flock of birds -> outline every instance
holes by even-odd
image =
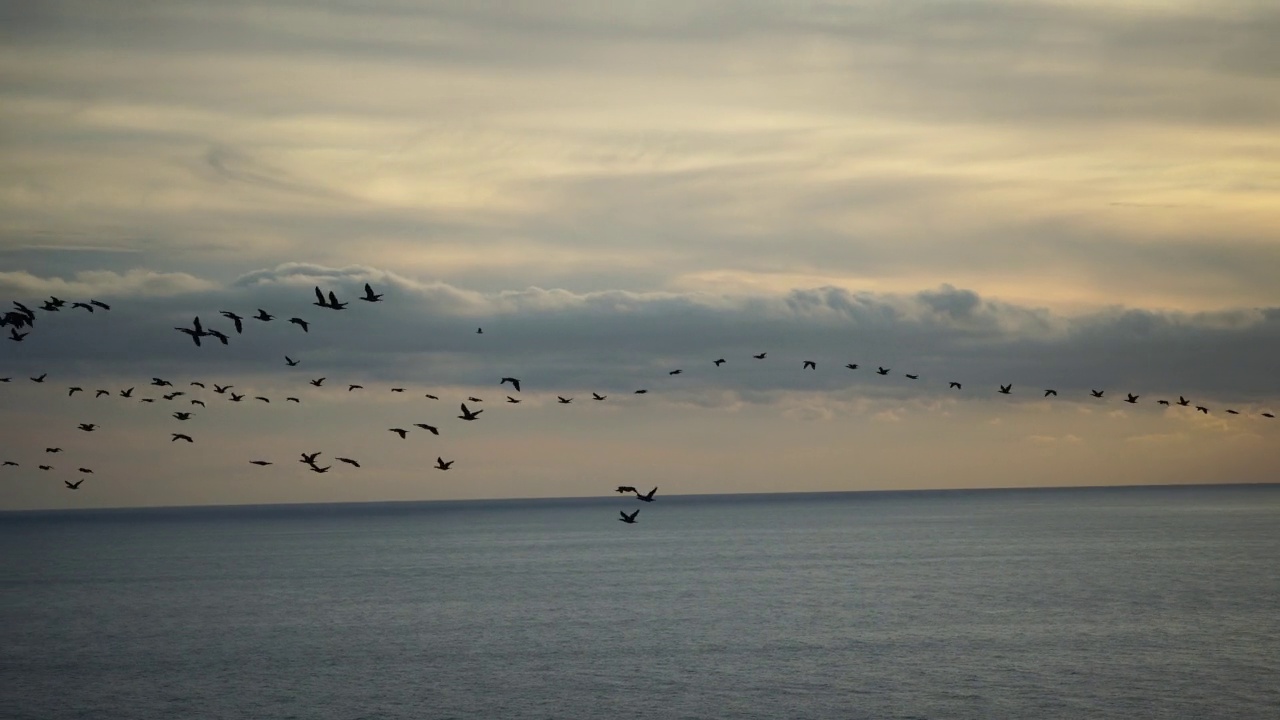
[[[187,402],[186,407],[206,408],[215,395],[237,403],[247,399],[247,393],[235,393],[234,385],[211,383],[213,396],[206,394],[210,387],[201,381],[191,381],[186,389],[176,389],[170,380],[153,376],[148,386],[160,393],[159,398],[139,395],[135,397],[141,403],[170,402]],[[206,327],[197,315],[190,325],[173,328],[200,347],[204,338],[214,338],[223,345],[229,344],[233,336],[243,334],[247,319],[269,324],[278,317],[258,307],[256,314],[243,315],[227,310],[219,311],[220,317],[231,322],[231,333]],[[23,343],[36,325],[36,311],[15,300],[13,309],[0,316],[0,328],[10,327],[9,340]],[[340,301],[333,290],[326,293],[316,286],[314,307],[343,312],[351,303]],[[320,464],[321,451],[301,452],[299,461],[313,472],[323,474],[333,469],[333,464]],[[485,410],[468,407],[484,402],[480,397],[470,396],[460,403],[460,421],[475,422]],[[93,390],[93,398],[114,397],[134,400],[138,385],[113,391],[101,388]],[[643,494],[633,486],[617,486],[616,493],[633,496],[643,502],[654,502],[658,487]],[[1161,399],[1156,401],[1159,405],[1190,407],[1207,415],[1211,410],[1205,405],[1195,405],[1180,394],[1177,400]],[[69,309],[111,311],[111,305],[92,299],[86,302],[72,302]],[[51,297],[38,306],[43,313],[56,313],[68,306],[65,300]],[[372,304],[382,302],[383,296],[366,283],[358,300]],[[499,386],[510,385],[514,394],[522,393],[520,378],[505,376],[499,379]],[[191,421],[196,414],[195,410],[173,410],[170,417],[179,422]],[[195,437],[185,432],[171,432],[170,442],[195,443]],[[291,317],[286,321],[309,333],[311,322],[299,317]],[[438,456],[433,469],[448,471],[455,461]],[[411,425],[439,437],[439,426],[423,422]],[[629,514],[620,510],[620,521],[630,524],[637,523],[638,508]],[[350,457],[336,456],[332,460],[360,469],[360,461]],[[77,481],[63,480],[66,490],[78,490],[85,480],[82,476]],[[405,440],[412,430],[393,426],[388,431]],[[97,423],[78,423],[79,431],[92,432],[101,429]],[[818,363],[814,360],[802,360],[800,370],[816,371]],[[310,387],[324,388],[327,376],[308,379]],[[48,372],[28,378],[30,382],[42,384],[48,382]],[[1126,392],[1122,402],[1137,404],[1141,395]],[[248,463],[260,467],[274,465],[273,460],[253,459]],[[67,387],[68,396],[90,392],[75,385]],[[286,354],[284,361],[287,366],[296,367],[302,362]],[[1013,384],[1002,384],[997,393],[1012,395]],[[54,455],[64,452],[61,446],[48,446],[44,453]],[[963,390],[963,384],[958,381],[948,381],[948,390]],[[1043,388],[1043,398],[1054,397],[1059,393],[1053,388]],[[890,375],[891,369],[879,365],[874,372],[881,376]],[[1091,398],[1104,399],[1105,390],[1091,389]],[[348,383],[347,393],[365,389],[362,384]],[[608,395],[592,392],[591,401],[607,401]],[[93,468],[81,466],[76,469],[81,476],[93,474]],[[559,404],[572,404],[574,397],[556,396]],[[755,361],[767,360],[767,351],[750,356]],[[2,467],[21,467],[19,462],[5,459]],[[506,394],[506,404],[519,404],[521,399]],[[251,399],[270,404],[271,398],[257,394]],[[711,361],[717,369],[729,360],[721,357]],[[44,462],[37,467],[46,473],[56,468]],[[857,371],[861,366],[856,363],[846,363],[843,368]],[[284,401],[301,404],[301,398],[289,395]],[[668,370],[670,376],[682,375],[683,368]],[[919,380],[919,374],[903,373],[908,380]],[[392,393],[405,393],[405,387],[390,387]],[[645,395],[649,389],[639,387],[632,394]],[[1272,412],[1260,412],[1262,418],[1275,419]],[[0,383],[11,383],[13,378],[0,376]],[[1224,410],[1230,415],[1241,415],[1235,408]],[[427,399],[440,400],[437,395],[425,393]],[[483,334],[483,328],[476,328],[476,334]]]

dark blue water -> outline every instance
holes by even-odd
[[[7,718],[1087,718],[1275,718],[1280,699],[1280,487],[1172,488],[662,498],[644,506],[634,527],[614,520],[640,503],[623,499],[130,510],[0,514],[0,714]]]

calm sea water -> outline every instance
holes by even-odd
[[[1276,718],[1280,695],[1280,487],[1175,488],[693,497],[658,497],[631,526],[616,521],[617,511],[642,505],[627,499],[207,508],[0,514],[0,716],[20,718],[828,718]]]

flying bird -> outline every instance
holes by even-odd
[[[285,402],[292,402],[301,404],[299,398],[295,397],[287,397]]]
[[[669,375],[678,375],[682,373],[682,369],[676,369],[669,372]]]
[[[265,466],[273,464],[268,461],[258,460],[254,460],[249,463],[260,466]]]
[[[331,466],[320,467],[316,465],[310,465],[310,470],[317,473],[324,473],[328,471],[331,467]]]
[[[67,489],[74,490],[78,489],[85,479],[82,478],[74,483],[64,480],[64,484]]]
[[[72,396],[76,392],[81,392],[82,388],[77,386],[69,387],[68,397]]]
[[[726,362],[725,358],[721,358],[716,360],[715,361],[714,359],[713,364],[718,367]]]
[[[383,296],[382,294],[375,294],[369,283],[364,284],[365,295],[358,299],[369,302],[380,302]]]
[[[105,303],[96,300],[91,298],[90,303],[95,306],[96,306],[105,310],[111,310],[110,306]]]
[[[1195,409],[1207,415],[1209,412],[1208,408],[1203,406],[1196,406]]]
[[[364,385],[354,384],[350,384],[348,388],[349,393],[350,392],[356,389],[364,389]]]
[[[174,442],[181,439],[189,443],[193,443],[193,439],[188,435],[180,433],[171,433],[172,437],[170,442]]]
[[[38,383],[43,383],[47,376],[47,372],[37,376],[28,378],[32,381]]]
[[[909,379],[916,380],[919,376],[915,374],[904,374],[905,377]]]
[[[423,396],[429,399],[436,400],[440,399],[435,395],[429,393]]]
[[[1102,398],[1105,391],[1101,390],[1091,390],[1092,397],[1097,398]]]
[[[1163,400],[1161,400],[1156,401],[1161,405],[1168,406],[1170,405],[1170,401],[1161,399]]]
[[[287,365],[291,367],[298,365],[300,361],[295,360],[286,355],[285,358]]]
[[[999,391],[1000,393],[1005,394],[1010,394],[1011,390],[1011,384],[1007,385],[1001,385]]]
[[[171,415],[175,418],[180,421],[185,421],[191,418],[192,414],[191,412],[175,412]]]
[[[82,302],[73,302],[71,308],[81,308],[85,309],[91,313],[95,312],[94,311],[94,307],[92,305]]]
[[[961,383],[952,381],[953,382],[949,382],[949,388],[962,389],[962,387]]]
[[[256,315],[252,316],[256,319],[262,321],[271,321],[276,317],[259,308]]]
[[[618,486],[615,491],[621,494],[629,492],[638,494],[637,488],[630,486]]]
[[[630,524],[635,524],[637,515],[640,510],[636,509],[634,512],[629,515],[623,511],[619,511],[620,513],[620,521]]]
[[[245,396],[244,394],[238,394],[231,392],[229,400],[235,402],[241,402]]]
[[[172,386],[172,382],[158,377],[153,377],[150,384],[157,387]]]
[[[348,458],[342,457],[335,457],[336,460],[346,463],[358,468],[361,466],[356,460]]]
[[[45,450],[46,453],[58,453],[62,452],[62,448],[58,447],[47,447]]]
[[[655,487],[648,493],[642,496],[637,490],[635,494],[637,498],[643,501],[648,502],[653,502],[655,492],[659,488]]]
[[[437,427],[428,424],[422,423],[414,423],[415,426],[426,430],[433,434],[438,436],[439,432]]]
[[[506,396],[507,402],[511,404],[517,404],[521,402],[519,399],[514,398],[511,396]]]
[[[220,331],[215,329],[209,329],[206,334],[219,340],[222,345],[229,345],[229,337]]]
[[[86,468],[80,467],[82,468],[78,468],[79,473],[89,474],[93,474],[93,470],[88,468]]]
[[[214,388],[215,392],[219,394],[225,394],[230,388],[235,387],[232,385],[220,386],[215,383]]]
[[[323,383],[326,378],[321,376],[320,378],[309,380],[310,384],[316,387],[321,387]]]
[[[110,396],[110,392],[108,390],[100,389],[95,392],[95,399],[102,396],[106,395]]]
[[[190,386],[199,387],[205,389],[206,387],[204,383],[197,381],[193,381],[189,383]]]
[[[436,469],[444,470],[448,470],[452,465],[455,461],[444,461],[440,456],[437,459]]]
[[[309,332],[309,323],[301,318],[294,317],[289,320],[290,323],[295,324],[301,327],[305,332]]]
[[[93,431],[99,427],[98,425],[91,423],[80,423],[78,427],[82,430],[88,432]]]
[[[408,431],[404,429],[398,428],[392,428],[388,430],[395,433],[397,433],[403,440],[406,436]]]
[[[1177,404],[1180,406],[1190,406],[1190,401],[1180,395]]]
[[[593,400],[601,401],[606,399],[607,396],[598,394],[599,393],[592,392],[592,396]]]
[[[1127,393],[1127,397],[1125,402],[1132,404],[1136,404],[1137,400],[1140,396],[1129,393]]]
[[[470,411],[464,403],[460,406],[463,414],[456,417],[469,421],[477,419],[479,414],[483,412],[483,410]]]
[[[1044,392],[1044,397],[1055,396],[1059,395],[1057,391],[1053,389],[1046,389]]]
[[[18,332],[17,328],[11,328],[9,339],[13,341],[22,342],[29,332],[24,332],[22,333]]]
[[[520,392],[521,388],[519,379],[511,377],[503,377],[500,382],[500,385],[506,383],[510,382],[513,386],[516,391]]]
[[[317,457],[322,453],[319,451],[308,454],[304,452],[305,453],[300,453],[301,457],[300,462],[307,464],[314,464]]]
[[[573,398],[566,398],[562,396],[557,396],[560,404],[570,404]]]
[[[766,358],[767,353],[763,352],[752,356],[755,359],[762,360]]]
[[[802,369],[812,369],[816,370],[816,362],[809,360],[805,360],[803,363]]]
[[[406,389],[402,387],[392,387],[394,388],[390,388],[391,392],[399,393],[403,393]]]
[[[877,374],[884,376],[888,376],[890,369],[882,367],[878,367]]]
[[[472,396],[470,396],[466,399],[471,402],[483,402],[480,398]]]
[[[220,314],[224,317],[233,321],[237,334],[241,334],[243,329],[243,317],[233,312],[227,311],[221,311]]]
[[[647,389],[639,389],[635,391],[634,390],[634,394],[645,394],[648,392]]]

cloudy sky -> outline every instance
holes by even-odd
[[[1279,476],[1280,406],[1280,14],[1273,2],[1168,0],[891,1],[487,2],[483,0],[0,0],[0,299],[38,308],[29,337],[0,347],[0,461],[0,508],[601,495],[621,483],[673,493],[1269,481]],[[197,347],[176,329],[197,317],[232,336]],[[111,311],[38,310],[47,296],[108,302]],[[251,315],[260,307],[279,317],[235,331],[219,311]],[[351,303],[343,312],[311,306],[317,284]],[[150,378],[164,377],[189,394],[165,401]],[[476,423],[455,418],[469,395],[486,411]],[[377,305],[354,300],[367,281],[386,297]],[[296,461],[302,452],[321,451],[322,475]],[[215,381],[247,394],[240,404],[212,391]],[[1159,406],[1182,395],[1211,411]],[[503,375],[522,378],[522,392],[497,384]],[[438,455],[456,462],[448,472],[430,469]]]

